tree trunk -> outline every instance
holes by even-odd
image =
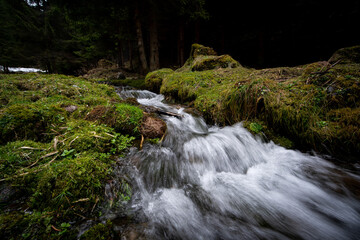
[[[184,55],[184,45],[185,47],[184,38],[184,34],[185,36],[184,29],[184,24],[183,20],[180,20],[179,22],[179,26],[178,47],[178,63],[181,67],[185,62]]]
[[[200,25],[199,20],[196,20],[195,23],[194,27],[195,35],[195,43],[200,43]]]
[[[141,23],[140,19],[138,6],[136,6],[135,11],[135,22],[136,28],[137,40],[139,55],[142,69],[141,69],[143,73],[146,73],[148,70],[148,66],[146,58],[144,43],[143,39]]]
[[[154,8],[152,6],[150,17],[150,25],[149,29],[150,35],[150,70],[153,71],[157,69],[159,69],[160,65],[159,60],[159,49],[158,32],[158,28],[157,24],[156,15]]]
[[[3,66],[4,72],[5,73],[9,73],[10,72],[8,66],[6,64]]]
[[[265,53],[264,38],[265,38],[264,34],[264,30],[259,30],[258,35],[258,67],[263,67],[265,60]]]
[[[132,45],[130,40],[128,40],[129,57],[129,70],[133,70],[133,65],[132,50]]]
[[[119,51],[121,62],[119,65],[119,67],[124,67],[125,60],[124,57],[123,45],[121,39],[119,42]]]

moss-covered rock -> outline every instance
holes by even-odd
[[[148,73],[145,78],[145,82],[146,88],[150,90],[151,91],[158,93],[160,92],[160,88],[162,84],[163,79],[169,74],[173,73],[173,70],[168,68],[163,68],[165,69],[161,69]]]
[[[192,45],[190,54],[190,58],[194,58],[193,59],[199,56],[210,56],[215,55],[216,57],[217,53],[212,48],[204,46],[200,44],[196,44],[196,43]]]
[[[220,68],[235,68],[240,66],[240,64],[230,56],[228,55],[223,55],[219,56],[209,56],[199,57],[195,58],[192,64],[191,65],[191,70],[194,71],[199,71],[210,70]]]

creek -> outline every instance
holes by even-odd
[[[164,97],[148,91],[124,90],[118,93],[122,98],[135,97],[141,105],[154,106],[165,111],[183,115],[181,119],[169,116],[162,116],[168,127],[166,136],[160,145],[145,143],[142,150],[131,151],[125,159],[134,165],[131,176],[134,191],[129,208],[140,217],[141,221],[146,222],[145,238],[152,239],[337,239],[360,239],[360,178],[358,164],[351,170],[340,167],[320,156],[286,149],[271,142],[265,142],[261,137],[252,135],[239,123],[232,126],[220,127],[207,125],[201,117],[196,117],[164,102]]]

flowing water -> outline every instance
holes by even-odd
[[[158,107],[165,111],[181,114],[183,118],[163,116],[168,126],[167,134],[161,145],[145,144],[141,151],[134,151],[126,158],[136,165],[133,178],[136,192],[131,203],[133,211],[142,213],[147,220],[146,238],[161,239],[360,239],[360,176],[353,171],[343,169],[317,156],[313,156],[292,150],[288,150],[271,142],[267,143],[249,133],[240,123],[222,128],[207,125],[202,118],[185,113],[183,109],[178,109],[162,102],[164,96],[145,91],[122,90],[119,94],[123,97],[136,97],[141,104]]]

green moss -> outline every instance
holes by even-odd
[[[34,162],[39,161],[42,156],[46,155],[49,151],[50,144],[46,143],[41,143],[27,140],[23,141],[10,142],[4,146],[0,146],[0,179],[13,176],[19,169],[27,167],[34,163]],[[43,160],[46,161],[46,159]]]
[[[213,56],[197,57],[191,65],[191,70],[194,71],[201,71],[214,69],[221,68],[235,68],[240,66],[241,65],[230,56],[228,55],[222,55],[220,56]]]
[[[39,141],[47,140],[50,133],[50,129],[55,125],[62,124],[66,117],[66,111],[57,105],[23,104],[14,104],[9,106],[2,110],[0,114],[0,130],[2,134],[0,139],[0,143],[4,143],[10,140],[30,139]]]
[[[113,128],[118,132],[126,134],[131,134],[138,135],[140,127],[142,121],[143,113],[139,107],[131,105],[124,103],[119,103],[112,106],[106,106],[100,105],[93,108],[86,116],[86,120],[95,121],[99,123],[105,124]]]
[[[24,74],[12,74],[10,75],[0,75],[1,81],[0,97],[1,101],[0,116],[1,143],[0,148],[0,179],[3,187],[12,189],[15,195],[5,199],[16,199],[10,204],[4,201],[0,206],[0,234],[1,238],[18,239],[75,239],[78,234],[75,225],[81,216],[92,217],[99,214],[99,205],[107,204],[111,206],[113,202],[128,201],[131,197],[131,188],[125,179],[118,179],[119,185],[112,200],[104,199],[104,190],[106,182],[113,178],[114,156],[121,156],[139,133],[142,116],[142,110],[135,106],[124,104],[115,92],[113,87],[77,78],[58,75]],[[84,120],[97,105],[102,109],[109,109],[114,113],[112,122],[103,121],[107,116],[104,112],[91,121]],[[23,209],[29,209],[25,214]]]
[[[167,68],[163,68],[165,69],[161,69],[148,73],[145,78],[145,82],[146,88],[150,90],[151,91],[156,92],[158,93],[162,84],[163,79],[168,75],[174,72],[172,71],[174,70]]]
[[[200,44],[195,44],[197,43],[193,44],[192,45],[190,55],[191,57],[195,58],[199,56],[206,55],[204,56],[217,55],[215,51],[211,48],[210,47],[206,47]]]
[[[105,224],[101,223],[98,224],[92,227],[83,234],[80,239],[87,240],[108,240],[113,239],[112,227],[112,223],[108,220]]]
[[[127,104],[116,104],[116,122],[114,128],[118,131],[127,133],[132,132],[136,134],[138,134],[140,129],[141,122],[143,117],[143,113],[141,109],[135,106],[134,106]]]

